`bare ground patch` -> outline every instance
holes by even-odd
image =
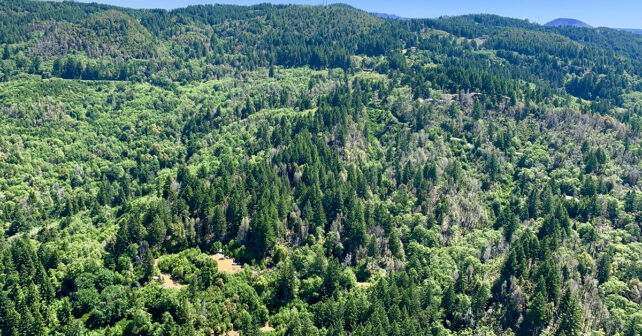
[[[182,285],[172,279],[170,274],[164,273],[161,272],[160,275],[160,279],[159,279],[163,288],[175,288],[177,289],[182,287]],[[159,259],[158,258],[154,260],[154,267],[158,268]]]
[[[235,274],[241,271],[242,267],[240,264],[236,263],[234,259],[227,257],[220,253],[218,253],[209,257],[217,262],[218,268],[219,271],[224,273],[231,274]]]
[[[260,331],[264,333],[267,333],[275,331],[275,328],[271,327],[268,322],[264,327],[259,328],[259,332]]]

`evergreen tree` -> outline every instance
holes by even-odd
[[[3,47],[2,59],[5,60],[9,59],[10,57],[10,53],[8,44],[5,44],[4,49]]]
[[[611,273],[612,255],[610,250],[601,255],[598,262],[597,269],[597,278],[600,284],[607,282],[609,278]]]
[[[557,333],[559,335],[574,336],[578,336],[582,334],[584,319],[582,308],[578,301],[576,296],[572,293],[570,289],[567,289],[559,305],[560,319],[559,317],[560,323]]]
[[[344,228],[346,240],[346,246],[349,251],[355,251],[366,242],[366,228],[363,210],[361,203],[354,194],[353,195],[349,202],[349,207],[348,214]]]
[[[540,290],[537,290],[532,299],[529,301],[524,323],[530,334],[537,334],[541,329],[547,325],[550,320],[552,316],[546,300],[546,293],[544,293]]]
[[[503,207],[495,223],[495,228],[502,228],[504,236],[507,242],[510,242],[512,238],[514,233],[516,230],[518,225],[518,221],[517,217],[513,211],[507,206]]]
[[[279,306],[286,304],[292,300],[297,297],[298,286],[297,282],[297,277],[293,266],[289,260],[287,260],[280,263],[275,283],[275,298]]]
[[[530,192],[528,196],[527,204],[528,206],[528,214],[529,218],[536,218],[538,217],[539,207],[539,198],[537,190],[534,187]]]

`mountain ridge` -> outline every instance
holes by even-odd
[[[374,12],[369,13],[371,14],[378,17],[388,19],[407,20],[412,20],[411,18],[403,17],[393,14],[384,13]]]
[[[617,28],[617,30],[619,30],[629,32],[636,34],[642,34],[642,29],[638,29],[624,28]]]

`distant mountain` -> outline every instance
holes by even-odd
[[[565,27],[569,26],[574,27],[580,27],[591,28],[593,27],[581,21],[575,19],[565,18],[559,18],[557,19],[545,24],[545,26],[554,27]]]
[[[622,28],[617,30],[625,31],[637,34],[642,34],[642,29],[634,29]]]
[[[401,17],[396,15],[383,13],[377,13],[373,12],[372,15],[383,18],[389,19],[406,20],[410,20],[409,18]]]

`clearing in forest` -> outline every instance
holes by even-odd
[[[182,286],[181,284],[177,282],[172,279],[170,274],[160,272],[160,281],[163,288],[181,288]],[[154,267],[158,269],[159,260],[157,257],[154,261]]]
[[[264,327],[259,328],[259,332],[260,331],[263,333],[267,333],[275,331],[275,328],[271,327],[268,322]]]
[[[220,253],[214,254],[209,257],[217,262],[218,268],[219,271],[224,273],[231,274],[236,274],[242,270],[242,266],[236,263],[234,259],[227,257]]]
[[[356,287],[359,288],[367,288],[371,286],[371,283],[369,282],[357,282]]]

